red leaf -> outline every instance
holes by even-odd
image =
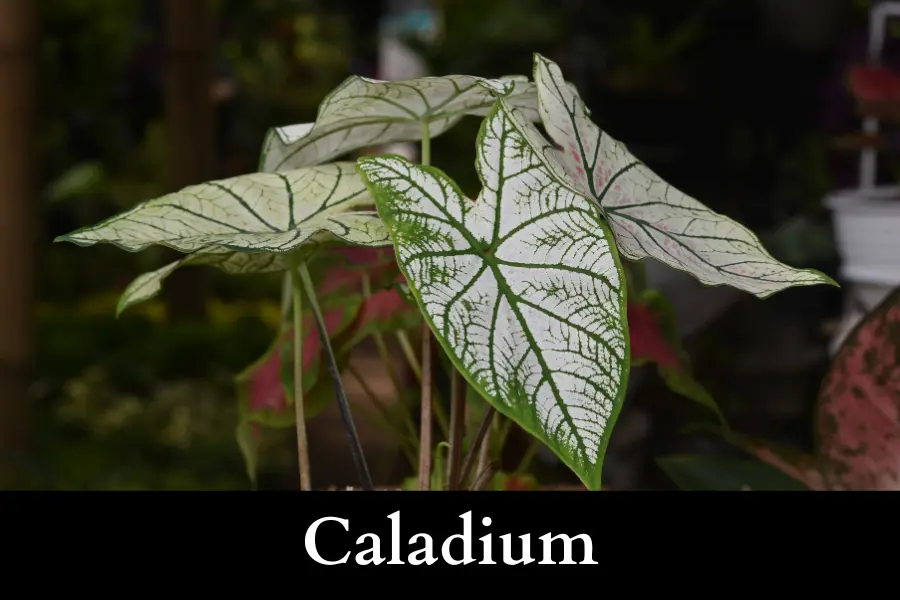
[[[394,259],[393,247],[374,248],[359,246],[348,246],[335,247],[335,251],[342,256],[353,265],[360,266],[367,266],[395,260]]]
[[[844,342],[834,359],[819,396],[818,424],[821,456],[824,460],[829,486],[835,489],[868,490],[900,490],[900,287],[887,297],[884,302],[869,313]]]
[[[395,289],[385,289],[375,293],[365,300],[360,311],[358,326],[361,328],[374,321],[379,320],[387,320],[401,312],[415,310]]]
[[[282,369],[285,360],[293,360],[293,328],[289,328],[279,336],[260,361],[251,366],[239,376],[239,380],[246,390],[246,408],[251,413],[266,413],[277,418],[289,408],[288,399],[282,380]],[[309,390],[314,382],[310,378],[318,364],[318,359],[322,351],[320,336],[311,315],[305,315],[303,322],[303,329],[306,333],[302,348],[302,361],[304,374],[307,378],[304,382],[304,390]],[[352,315],[348,315],[348,306],[341,305],[324,311],[325,327],[334,336],[347,325],[348,317],[356,316],[355,308]]]
[[[889,69],[877,66],[860,65],[851,68],[848,78],[850,90],[857,99],[862,102],[873,102],[894,101],[900,99],[900,76]]]
[[[319,292],[324,295],[333,293],[343,288],[353,287],[357,292],[364,274],[375,280],[388,275],[393,271],[399,271],[396,264],[392,247],[382,248],[373,248],[349,246],[343,246],[334,249],[335,253],[341,256],[350,265],[333,267],[318,287]]]
[[[269,410],[279,413],[285,410],[287,401],[281,382],[281,352],[279,346],[266,357],[264,362],[260,363],[248,378],[249,382],[249,409],[253,412]]]
[[[627,310],[627,315],[630,338],[632,361],[650,360],[658,364],[661,368],[672,367],[681,370],[682,366],[678,356],[663,333],[658,315],[647,305],[629,302]]]

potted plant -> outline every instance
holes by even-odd
[[[861,149],[859,183],[856,188],[836,191],[827,196],[824,203],[832,211],[837,248],[842,260],[840,274],[850,284],[844,318],[832,342],[832,351],[836,351],[844,337],[863,315],[883,300],[891,289],[900,283],[900,186],[893,184],[885,185],[878,182],[876,166],[879,151],[892,155],[897,146],[893,141],[896,136],[891,134],[879,135],[879,123],[884,122],[888,129],[900,123],[900,74],[888,66],[879,64],[888,17],[900,16],[900,2],[883,2],[872,8],[869,38],[869,62],[855,67],[848,74],[848,85],[864,118],[862,134],[847,138],[851,146]]]
[[[792,286],[835,284],[819,271],[793,268],[774,259],[751,231],[669,185],[594,122],[576,90],[553,61],[535,53],[532,80],[522,76],[490,79],[462,74],[391,82],[350,76],[323,100],[315,122],[278,128],[267,135],[258,172],[201,184],[145,202],[110,219],[57,238],[83,246],[106,242],[131,252],[162,244],[184,253],[182,259],[139,277],[122,293],[119,312],[155,296],[170,273],[186,266],[215,266],[230,274],[285,272],[284,324],[273,345],[278,358],[266,371],[269,382],[280,379],[293,407],[290,423],[296,428],[301,489],[312,489],[306,435],[308,415],[321,403],[336,397],[362,490],[375,489],[342,379],[342,363],[354,342],[374,332],[406,330],[398,314],[418,318],[418,343],[400,343],[418,369],[417,489],[482,489],[486,475],[475,467],[489,451],[493,418],[501,414],[555,453],[588,490],[600,490],[604,455],[626,394],[631,366],[653,358],[667,383],[681,394],[715,410],[713,400],[692,380],[680,350],[658,342],[672,341],[665,304],[641,283],[642,261],[650,258],[690,274],[706,285],[728,285],[763,299]],[[444,172],[431,165],[431,141],[468,115],[482,118],[473,156],[482,189],[475,199],[466,196]],[[400,141],[421,141],[421,164],[396,155],[367,155],[354,162],[340,159],[353,151]],[[358,288],[329,281],[328,269],[316,271],[316,261],[339,255],[365,284]],[[432,435],[440,404],[434,402],[439,373],[447,374],[447,435],[439,444]],[[250,413],[237,432],[244,448],[264,418]],[[641,331],[647,314],[661,339]],[[386,253],[378,265],[358,257]],[[379,311],[375,297],[393,304],[392,310]],[[469,424],[472,406],[480,407],[476,426]]]

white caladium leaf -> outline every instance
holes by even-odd
[[[215,266],[230,274],[256,273],[286,270],[289,266],[289,262],[284,254],[252,253],[240,253],[217,248],[192,253],[181,259],[170,263],[156,270],[140,275],[130,283],[120,297],[117,308],[117,316],[133,305],[146,301],[154,297],[160,292],[163,281],[177,269],[186,266]]]
[[[510,103],[524,111],[525,116],[534,122],[539,119],[535,85],[524,77],[489,79],[465,75],[453,75],[444,77],[428,77],[403,81],[382,81],[356,76],[349,77],[326,97],[320,105],[315,123],[300,124],[270,130],[264,143],[259,168],[262,172],[275,172],[324,163],[358,148],[396,142],[421,140],[423,122],[428,124],[430,137],[434,138],[448,130],[466,115],[484,116],[494,104],[492,89],[506,94]]]
[[[793,268],[774,259],[751,231],[734,221],[712,210],[668,184],[629,152],[626,147],[592,122],[576,90],[565,83],[560,69],[555,63],[539,55],[535,55],[534,77],[538,90],[540,115],[546,131],[561,149],[548,146],[542,151],[547,155],[554,154],[563,167],[558,174],[567,179],[580,191],[598,202],[609,222],[621,254],[632,260],[652,257],[671,267],[688,272],[707,285],[730,285],[762,298],[789,287],[826,283],[836,285],[829,277],[815,270]]]
[[[371,206],[373,201],[356,171],[354,163],[346,162],[301,169],[284,173],[256,173],[189,186],[179,191],[146,202],[100,223],[57,238],[84,246],[107,242],[129,251],[139,251],[151,245],[163,245],[182,252],[191,252],[212,247],[239,252],[289,253],[308,242],[335,238],[351,244],[370,246],[390,245],[390,237],[374,211],[349,211],[362,206]]]
[[[625,279],[609,231],[596,204],[559,183],[550,174],[546,160],[533,150],[528,138],[539,139],[538,131],[502,99],[485,119],[479,136],[477,165],[484,188],[473,204],[442,171],[413,164],[398,156],[365,157],[357,161],[394,240],[398,263],[435,335],[455,365],[475,389],[502,412],[548,445],[592,489],[599,489],[603,456],[627,386],[629,363]]]
[[[373,200],[352,163],[344,162],[281,173],[258,173],[195,185],[144,203],[100,223],[57,238],[84,246],[108,242],[133,253],[152,245],[167,246],[190,255],[163,268],[140,276],[126,289],[120,301],[119,312],[158,293],[163,280],[179,267],[189,265],[214,265],[229,273],[242,273],[283,270],[287,267],[286,253],[312,252],[318,245],[334,241],[364,246],[390,246],[392,239],[375,211],[352,210],[373,205]]]

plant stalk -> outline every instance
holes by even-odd
[[[398,395],[401,393],[401,385],[400,380],[393,367],[393,361],[392,361],[383,337],[380,332],[376,331],[371,334],[376,346],[380,359]],[[362,280],[362,286],[363,296],[367,301],[371,296],[371,283],[368,275],[363,275]]]
[[[422,368],[417,359],[414,351],[405,331],[401,330],[396,333],[396,336],[409,365],[420,384],[422,379]],[[435,400],[433,407],[434,411],[434,417],[443,435],[449,440],[449,421],[441,405],[441,394],[435,389],[433,393]]]
[[[460,482],[466,482],[475,464],[476,455],[487,438],[487,433],[491,428],[496,410],[492,405],[488,405],[482,418],[481,423],[475,437],[470,446],[460,474]]]
[[[430,490],[431,486],[432,454],[432,421],[433,399],[432,395],[433,379],[433,369],[431,332],[428,323],[424,321],[422,330],[421,387],[421,393],[419,465],[418,480],[420,490],[425,491]],[[422,131],[421,152],[421,163],[426,166],[430,164],[431,156],[431,145],[429,124],[427,120],[421,122]]]
[[[418,477],[420,490],[425,491],[430,490],[431,484],[432,450],[432,397],[431,393],[432,383],[432,359],[430,330],[427,324],[423,324],[422,343],[422,361],[421,404],[419,443],[419,468]]]
[[[402,451],[408,460],[413,469],[416,465],[415,448],[410,440],[414,440],[416,436],[416,432],[412,420],[401,419],[407,427],[398,426],[396,419],[392,415],[389,408],[385,404],[366,382],[361,373],[352,364],[348,366],[348,371],[357,381],[378,412],[383,421],[392,428],[396,429],[395,433],[398,435],[399,445]],[[399,429],[408,429],[408,434],[403,434]]]
[[[453,368],[451,378],[450,445],[447,476],[448,490],[459,490],[462,483],[460,477],[462,453],[462,448],[465,432],[466,392],[466,383],[458,371]]]
[[[319,335],[325,358],[328,366],[328,370],[333,382],[341,415],[350,443],[352,458],[358,474],[363,490],[370,491],[374,489],[361,444],[354,424],[347,397],[345,392],[324,319],[317,301],[311,277],[305,263],[301,263],[299,270],[302,282]]]
[[[491,457],[490,456],[491,441],[493,428],[493,413],[488,421],[489,421],[482,442],[481,442],[476,472],[483,472],[490,464]]]
[[[298,464],[300,480],[300,490],[305,491],[311,490],[311,473],[308,449],[308,441],[305,420],[305,412],[303,388],[303,366],[302,348],[303,344],[302,317],[302,298],[301,287],[297,272],[298,268],[297,264],[292,261],[290,272],[293,324],[293,378],[296,433],[298,449]]]

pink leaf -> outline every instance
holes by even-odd
[[[627,308],[627,314],[630,338],[632,360],[636,362],[642,360],[650,360],[656,363],[662,368],[671,367],[681,370],[682,366],[680,360],[668,341],[663,334],[657,314],[647,305],[630,302]]]
[[[395,289],[385,289],[375,293],[365,300],[361,309],[359,326],[363,327],[373,321],[380,320],[386,320],[391,318],[402,312],[414,311],[415,307],[411,306]]]
[[[883,303],[870,312],[846,339],[834,359],[819,396],[818,424],[821,455],[824,459],[829,486],[835,489],[868,490],[900,490],[900,287],[887,297]]]
[[[292,419],[286,387],[292,385],[293,327],[281,333],[262,358],[236,377],[243,411],[274,426],[291,424]],[[319,334],[311,315],[306,314],[303,321],[304,338],[302,349],[302,360],[304,377],[303,386],[305,392],[309,392],[317,382],[322,346]],[[332,338],[342,332],[358,314],[359,300],[355,297],[352,302],[348,300],[338,305],[324,309],[325,326]]]
[[[321,294],[326,295],[348,288],[359,291],[363,276],[368,274],[371,279],[379,279],[390,275],[394,271],[399,272],[394,256],[393,248],[372,248],[349,246],[342,246],[333,250],[348,264],[332,268],[317,288]]]

